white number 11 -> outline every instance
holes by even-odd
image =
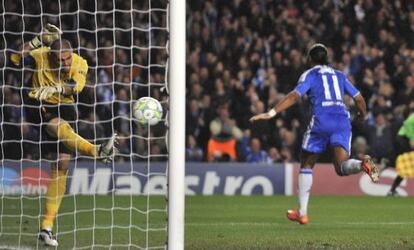
[[[334,73],[332,76],[332,80],[335,94],[336,100],[342,100],[342,98],[340,90],[337,76]],[[326,75],[322,75],[323,84],[325,97],[326,100],[332,100],[331,92],[330,92],[328,80]]]

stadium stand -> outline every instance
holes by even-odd
[[[238,0],[231,1],[207,0],[205,1],[187,1],[187,137],[195,137],[191,147],[202,148],[203,160],[207,161],[208,142],[212,137],[209,124],[217,117],[220,106],[227,105],[234,126],[241,129],[243,135],[236,143],[237,154],[236,161],[246,161],[247,147],[253,138],[258,138],[263,149],[278,162],[298,161],[303,131],[309,118],[308,106],[298,105],[278,116],[270,122],[257,124],[254,131],[248,121],[249,116],[269,109],[294,87],[300,75],[306,67],[305,52],[312,43],[321,42],[329,47],[331,65],[344,71],[368,101],[370,118],[367,125],[353,124],[353,138],[362,137],[367,141],[366,150],[378,160],[393,154],[390,139],[394,137],[403,120],[414,108],[414,3],[408,0],[388,1],[312,0],[308,1]],[[88,75],[88,85],[79,99],[79,132],[87,135],[91,121],[100,121],[95,129],[99,134],[94,139],[99,139],[112,125],[128,138],[129,125],[122,117],[126,109],[118,104],[111,107],[98,104],[96,115],[89,104],[95,95],[98,101],[109,102],[113,98],[121,100],[140,97],[146,93],[140,92],[138,83],[131,94],[127,86],[147,79],[146,69],[130,67],[129,50],[121,48],[113,49],[113,31],[100,31],[96,37],[87,31],[93,29],[90,22],[79,20],[79,33],[74,27],[75,18],[64,16],[60,21],[65,37],[77,46],[82,45],[78,52],[94,67]],[[21,102],[18,87],[23,82],[27,81],[20,72],[7,69],[0,75],[2,83],[16,87],[5,87],[1,93],[5,103],[15,104],[1,108],[3,121],[12,122],[3,124],[2,128],[5,138],[10,144],[3,144],[4,158],[37,158],[38,152],[29,143],[39,136],[24,123],[19,106]],[[21,22],[16,15],[5,15],[5,30],[19,32],[23,30]],[[41,23],[36,18],[25,17],[24,31],[39,32]],[[6,48],[22,39],[21,35],[5,32],[4,37],[8,44],[1,44]],[[145,65],[148,57],[145,49],[134,54],[134,63]],[[151,77],[156,81],[163,81],[164,73],[153,68]],[[7,1],[7,9],[19,12],[20,4],[14,1]],[[58,4],[49,4],[43,11],[49,13],[58,13]],[[117,44],[131,40],[120,31],[116,36]],[[133,145],[133,149],[124,149],[124,152],[137,151],[144,146],[137,142],[124,144]],[[81,9],[92,11],[94,7],[86,1],[80,1]],[[39,6],[25,1],[25,8],[36,12]],[[163,34],[154,34],[154,44],[164,42]],[[63,7],[68,11],[78,8],[75,3],[67,2]],[[1,53],[0,67],[8,65],[6,53]],[[14,146],[20,146],[20,138],[27,138],[22,145],[23,153],[13,150]],[[116,17],[117,22],[129,22],[129,16],[120,15]],[[154,52],[154,64],[166,55]],[[147,44],[147,36],[143,35],[135,44]],[[48,22],[59,23],[55,16],[47,16]],[[113,113],[121,117],[113,121],[107,116]],[[118,63],[115,69],[107,68],[114,62]],[[105,9],[106,2],[97,2],[103,5],[99,9]],[[106,22],[113,22],[112,16],[108,16]],[[28,32],[24,37],[27,41],[31,36]],[[98,51],[94,50],[98,44],[102,48]],[[113,92],[110,84],[115,84]],[[233,157],[220,157],[229,160]],[[157,23],[164,20],[152,20]],[[114,83],[108,81],[116,79]]]
[[[262,146],[271,155],[280,152],[275,161],[298,161],[301,147],[301,138],[309,117],[308,106],[302,104],[279,115],[270,122],[257,124],[254,130],[247,122],[251,115],[262,112],[270,108],[295,86],[300,75],[306,68],[305,51],[316,42],[325,43],[329,48],[331,65],[346,72],[349,78],[363,94],[369,105],[369,122],[365,125],[353,124],[353,136],[367,140],[368,147],[363,147],[364,153],[353,151],[354,155],[373,154],[377,160],[392,155],[393,139],[404,118],[414,109],[414,3],[410,1],[338,1],[324,0],[302,1],[237,0],[233,1],[188,1],[187,48],[187,97],[188,103],[198,102],[198,115],[202,120],[187,131],[189,136],[194,135],[198,145],[206,152],[207,143],[210,137],[208,125],[220,105],[227,103],[231,116],[246,137],[238,141],[238,160],[243,162],[246,158],[244,147],[254,138],[260,139]],[[353,104],[348,100],[349,105],[353,111]],[[190,131],[199,131],[196,135]],[[205,107],[206,99],[210,100]]]

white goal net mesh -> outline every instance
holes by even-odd
[[[1,0],[0,17],[2,32],[0,42],[1,87],[0,92],[1,111],[0,116],[1,156],[0,181],[0,249],[43,249],[43,243],[36,238],[44,218],[47,187],[51,179],[50,164],[56,161],[61,144],[56,145],[56,139],[45,135],[44,122],[36,124],[26,118],[31,115],[27,108],[26,94],[32,89],[32,75],[38,69],[24,65],[20,67],[14,66],[9,57],[18,51],[19,46],[37,36],[48,22],[59,27],[63,33],[61,37],[70,41],[74,52],[87,61],[89,68],[84,89],[75,95],[76,119],[70,123],[75,132],[93,144],[106,142],[116,132],[119,136],[119,152],[112,163],[104,164],[98,159],[73,152],[70,161],[65,193],[53,226],[53,231],[61,249],[148,249],[165,248],[167,229],[167,208],[165,196],[167,192],[166,161],[168,156],[166,143],[167,125],[165,121],[168,105],[167,67],[168,63],[168,0],[77,0],[73,1],[59,0]],[[143,96],[150,96],[160,101],[164,109],[164,119],[155,126],[147,127],[136,122],[131,111],[134,102]],[[55,145],[55,155],[49,144]]]

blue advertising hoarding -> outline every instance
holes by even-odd
[[[67,185],[67,194],[98,194],[103,195],[113,193],[117,195],[164,195],[167,190],[166,163],[156,162],[147,163],[143,162],[119,163],[106,165],[101,163],[90,161],[71,162]],[[186,163],[186,195],[272,195],[285,193],[285,169],[283,164],[271,165],[240,163]],[[19,194],[32,195],[45,194],[49,175],[49,166],[48,162],[28,161],[20,162],[4,161],[0,170],[0,193],[7,195],[15,195]]]

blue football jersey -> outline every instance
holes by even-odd
[[[318,65],[304,72],[299,79],[298,84],[294,90],[302,96],[309,92],[310,101],[312,106],[313,115],[320,116],[334,114],[339,114],[350,115],[344,103],[344,94],[346,93],[352,97],[358,96],[359,92],[341,71],[333,69],[332,67]]]

